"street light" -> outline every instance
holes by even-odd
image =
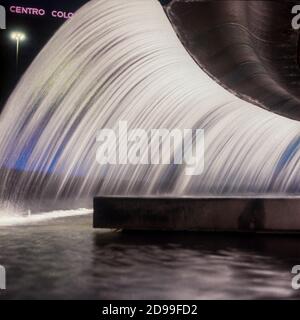
[[[12,32],[11,35],[11,39],[15,41],[16,41],[16,68],[18,69],[19,52],[20,48],[20,43],[26,39],[26,35],[24,33],[20,32]]]

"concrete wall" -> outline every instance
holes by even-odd
[[[296,198],[282,198],[278,199],[268,198],[170,198],[99,197],[94,199],[94,227],[99,228],[136,229],[137,230],[197,230],[258,232],[262,231],[271,232],[300,232],[300,199]]]

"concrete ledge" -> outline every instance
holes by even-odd
[[[204,198],[188,198],[124,197],[98,197],[94,199],[94,228],[110,228],[136,230],[161,230],[186,231],[190,230],[217,231],[263,232],[273,232],[296,233],[300,232],[300,198],[296,197],[291,198],[287,197],[275,198],[266,197]]]

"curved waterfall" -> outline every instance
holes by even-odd
[[[95,0],[88,3],[56,33],[30,66],[11,96],[0,118],[0,137],[1,197],[18,202],[22,198],[34,197],[40,199],[67,197],[75,199],[103,194],[147,195],[159,194],[180,195],[184,196],[198,195],[298,194],[300,190],[299,160],[300,152],[300,122],[271,113],[239,98],[216,83],[201,69],[183,47],[158,1],[154,0]],[[103,128],[116,130],[120,121],[127,121],[129,129],[140,128],[147,130],[159,128],[178,129],[203,129],[205,138],[204,169],[202,175],[190,176],[185,174],[185,165],[100,165],[96,160],[98,144],[96,140],[97,132]]]

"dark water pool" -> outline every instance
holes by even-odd
[[[291,286],[292,275],[291,270],[294,265],[300,265],[300,237],[282,236],[225,235],[190,233],[118,233],[91,229],[91,216],[62,219],[37,225],[0,228],[0,264],[7,268],[7,291],[0,291],[0,299],[64,299],[69,298],[100,299],[217,299],[300,298],[300,291],[293,290]]]

